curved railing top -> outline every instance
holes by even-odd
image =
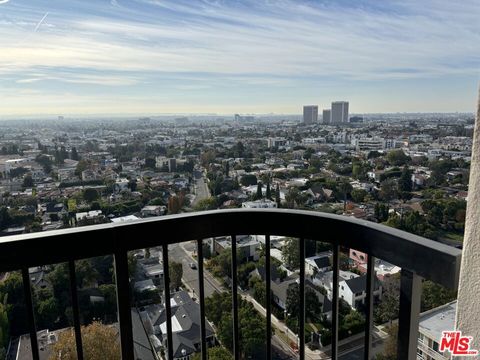
[[[122,223],[113,223],[44,232],[10,236],[0,238],[0,272],[30,266],[34,266],[121,252],[164,244],[227,235],[258,234],[281,235],[316,240],[359,250],[411,271],[421,276],[449,287],[456,289],[458,281],[461,253],[458,249],[406,232],[379,224],[344,216],[317,212],[285,209],[228,209],[189,213],[151,218]]]

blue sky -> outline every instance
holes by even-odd
[[[190,0],[0,0],[0,116],[60,114],[79,114],[242,113],[299,113],[303,104],[317,104],[324,109],[332,100],[350,100],[351,112],[430,112],[473,111],[480,77],[480,0],[329,1],[251,0],[242,1]]]

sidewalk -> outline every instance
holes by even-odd
[[[277,335],[272,335],[279,341],[284,344],[289,351],[291,356],[295,358],[298,356],[298,352],[296,352],[290,347],[291,342],[299,343],[298,335],[289,329],[284,322],[280,320],[271,313],[271,319],[272,327]],[[363,348],[363,342],[364,334],[363,332],[339,341],[339,354],[344,355]],[[330,358],[330,345],[328,345],[319,350],[312,350],[308,347],[305,348],[305,358],[311,360],[321,360]],[[249,294],[243,291],[239,288],[238,292],[244,300],[249,301],[260,314],[264,317],[266,317],[266,309],[260,304]],[[375,326],[373,330],[373,344],[386,339],[389,335],[382,329],[382,326],[378,327]],[[192,256],[192,252],[186,249],[182,242],[180,245],[187,255],[193,258]],[[204,275],[205,277],[211,277],[213,281],[218,282],[206,269]],[[219,286],[223,288],[223,284],[218,284]]]
[[[356,334],[345,339],[339,341],[339,355],[344,355],[363,348],[364,332]],[[295,341],[298,345],[298,335],[290,330],[285,324],[285,323],[277,318],[272,313],[271,317],[272,327],[284,334],[289,339],[295,339]],[[331,346],[327,345],[320,350],[312,350],[306,346],[305,351],[305,355],[306,359],[316,360],[329,359]],[[242,293],[242,298],[252,303],[257,311],[263,315],[261,316],[266,316],[266,310],[252,297],[247,293]],[[373,342],[374,344],[380,341],[387,339],[389,335],[381,329],[374,327],[373,332]],[[280,339],[285,343],[284,338],[278,337]],[[292,354],[297,354],[293,351],[292,349]],[[290,348],[290,344],[287,344]]]

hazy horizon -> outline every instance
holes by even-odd
[[[122,120],[134,118],[139,119],[146,118],[162,120],[167,119],[172,120],[179,117],[186,117],[192,120],[199,118],[217,117],[220,119],[226,118],[232,120],[235,114],[231,113],[160,113],[150,114],[146,113],[142,114],[136,113],[116,113],[111,114],[73,114],[69,115],[61,114],[27,115],[0,115],[0,121],[44,120],[45,121],[58,121],[60,116],[64,118],[59,121],[80,120]],[[475,112],[377,112],[375,113],[350,113],[350,116],[362,116],[367,118],[370,116],[404,116],[425,115],[452,116],[456,115],[469,116],[475,117]],[[302,113],[281,114],[279,113],[239,113],[242,115],[249,115],[254,116],[258,119],[263,119],[271,117],[275,117],[279,118],[284,117],[288,120],[295,118],[300,121],[304,118]],[[320,114],[319,116],[319,124],[322,124]]]
[[[214,1],[100,0],[80,1],[40,0],[33,3],[23,0],[0,0],[0,75],[0,118],[66,116],[159,116],[163,114],[261,114],[298,115],[305,104],[318,104],[320,112],[336,100],[348,100],[351,113],[474,113],[480,78],[480,24],[480,3],[474,0],[449,2],[437,0],[415,1],[290,1]]]

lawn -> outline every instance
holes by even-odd
[[[463,243],[463,234],[461,234],[453,232],[445,232],[442,237],[446,239],[451,241],[458,242],[459,244]]]

